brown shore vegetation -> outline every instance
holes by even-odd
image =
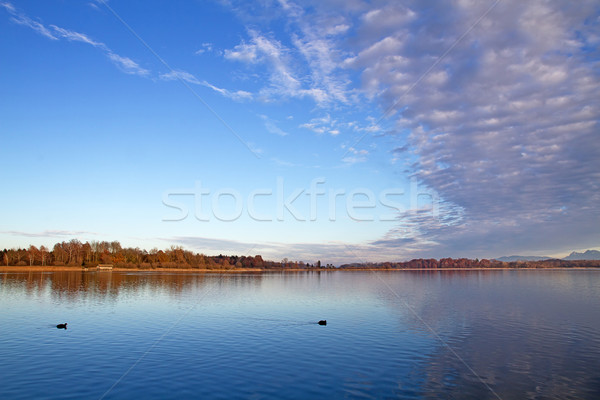
[[[261,255],[249,256],[230,256],[226,255],[210,256],[190,251],[178,246],[172,246],[168,249],[162,250],[155,248],[149,251],[138,248],[122,247],[118,241],[93,241],[83,243],[76,239],[55,244],[52,249],[42,246],[38,247],[31,245],[26,248],[5,249],[0,252],[0,265],[6,268],[20,267],[29,270],[34,268],[46,270],[59,269],[70,269],[74,267],[95,268],[99,265],[106,264],[112,265],[114,270],[123,269],[143,269],[194,270],[234,270],[238,271],[249,270],[284,269],[297,270],[311,268],[321,268],[320,261],[315,264],[310,264],[299,261],[290,261],[286,258],[278,262],[274,261],[264,260]],[[324,268],[332,268],[331,264]]]
[[[186,250],[179,246],[173,246],[164,250],[152,249],[148,251],[137,248],[125,248],[117,241],[93,241],[83,243],[76,239],[66,242],[56,243],[51,250],[43,246],[37,247],[32,245],[22,249],[5,249],[0,252],[0,270],[52,271],[59,270],[71,270],[75,268],[95,268],[101,264],[110,264],[115,271],[136,269],[141,270],[195,271],[220,272],[224,271],[237,272],[280,270],[290,271],[331,269],[335,267],[331,264],[322,265],[319,260],[315,265],[298,261],[290,261],[286,258],[280,261],[264,260],[261,255],[251,256],[230,256],[226,255],[210,256]],[[600,260],[568,260],[552,259],[537,261],[524,261],[504,262],[495,260],[458,258],[444,258],[440,259],[415,259],[403,262],[363,263],[344,264],[335,269],[350,270],[429,270],[452,269],[511,269],[534,268],[600,268]]]

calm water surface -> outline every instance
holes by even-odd
[[[67,399],[186,398],[219,399],[399,398],[514,399],[600,399],[600,271],[582,270],[525,271],[369,272],[329,272],[241,274],[226,275],[138,272],[0,273],[0,399]],[[68,322],[68,330],[55,329],[61,322]],[[327,319],[328,326],[318,326],[319,319]]]

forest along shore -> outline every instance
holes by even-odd
[[[504,261],[483,259],[453,258],[431,259],[416,259],[400,262],[354,263],[336,266],[332,264],[322,264],[320,260],[314,263],[306,263],[302,261],[294,261],[284,258],[280,261],[264,260],[261,255],[249,256],[223,255],[211,256],[187,250],[180,246],[172,246],[164,251],[154,248],[149,251],[140,248],[122,247],[118,241],[92,241],[83,243],[76,239],[55,244],[51,249],[42,246],[38,247],[31,245],[27,248],[7,249],[0,251],[1,270],[45,271],[82,269],[95,270],[99,267],[111,270],[149,270],[217,272],[275,271],[279,270],[292,271],[321,270],[421,270],[462,269],[501,269],[600,268],[600,260],[579,260],[551,259],[532,261]]]
[[[249,273],[272,272],[343,271],[351,272],[356,271],[419,271],[496,270],[537,269],[581,269],[600,268],[600,260],[578,260],[574,261],[556,260],[551,260],[524,262],[493,262],[484,267],[476,263],[470,264],[461,263],[440,265],[439,263],[431,263],[432,260],[423,260],[419,259],[397,264],[406,264],[399,266],[385,266],[373,264],[354,265],[350,266],[344,265],[337,267],[314,267],[294,268],[280,267],[258,268],[240,268],[234,267],[226,268],[195,268],[187,266],[163,267],[159,266],[151,267],[130,266],[126,267],[113,267],[107,270],[99,269],[94,266],[85,267],[75,266],[43,266],[39,265],[29,266],[0,266],[0,272],[52,272],[59,271],[108,272],[112,271],[121,272],[135,271],[160,272],[185,272],[208,273]]]

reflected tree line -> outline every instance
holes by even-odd
[[[0,275],[0,285],[10,285],[16,282],[24,289],[26,294],[30,296],[37,295],[48,287],[52,296],[57,296],[68,299],[75,299],[83,296],[92,298],[97,297],[103,297],[115,298],[122,290],[135,291],[142,291],[147,290],[161,292],[167,291],[171,294],[177,294],[194,287],[201,288],[215,278],[208,274],[186,274],[176,273],[140,274],[121,272],[108,273],[75,270],[71,271],[57,271],[49,274],[38,271],[31,271],[27,273],[7,273]],[[229,279],[238,278],[239,274],[232,274],[223,279]],[[252,279],[260,280],[261,274],[253,274]]]
[[[110,264],[116,267],[133,268],[178,268],[223,269],[245,268],[264,269],[288,269],[321,268],[320,260],[315,264],[304,263],[300,261],[291,261],[286,258],[279,262],[264,260],[261,255],[251,256],[229,256],[225,255],[211,256],[186,250],[180,246],[172,246],[164,251],[154,248],[149,251],[140,248],[122,247],[118,241],[92,241],[83,243],[76,239],[55,244],[52,250],[44,246],[37,247],[31,244],[28,248],[4,249],[1,254],[2,264],[6,266],[73,266],[94,267],[100,264]]]

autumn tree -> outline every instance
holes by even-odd
[[[65,253],[60,243],[56,243],[53,248],[52,252],[55,260],[55,263],[64,263],[64,259]]]
[[[38,253],[39,251],[36,246],[32,245],[31,244],[28,250],[29,265],[31,266],[35,263],[34,262],[38,257]]]
[[[109,247],[111,254],[115,255],[116,254],[122,250],[121,244],[117,241],[112,241],[114,242],[110,242]]]
[[[92,262],[115,263],[125,266],[149,267],[158,264],[162,267],[180,267],[184,266],[205,269],[258,268],[304,268],[304,263],[300,263],[284,258],[281,262],[265,261],[260,255],[250,256],[222,255],[211,256],[186,250],[180,246],[172,246],[166,250],[151,249],[150,252],[139,248],[123,248],[118,241],[92,241],[83,243],[76,239],[56,243],[51,250],[44,246],[37,248],[33,245],[23,248],[4,249],[0,254],[0,263],[7,265],[33,266],[37,263],[44,265],[81,265]]]
[[[92,248],[90,243],[89,242],[85,242],[81,247],[81,249],[83,261],[88,263],[92,261]]]
[[[98,262],[99,260],[100,255],[102,252],[102,247],[100,242],[94,240],[90,242],[90,248],[93,255],[93,262]]]
[[[39,249],[40,254],[41,264],[43,267],[45,264],[46,256],[48,252],[48,250],[45,246],[41,245]]]

